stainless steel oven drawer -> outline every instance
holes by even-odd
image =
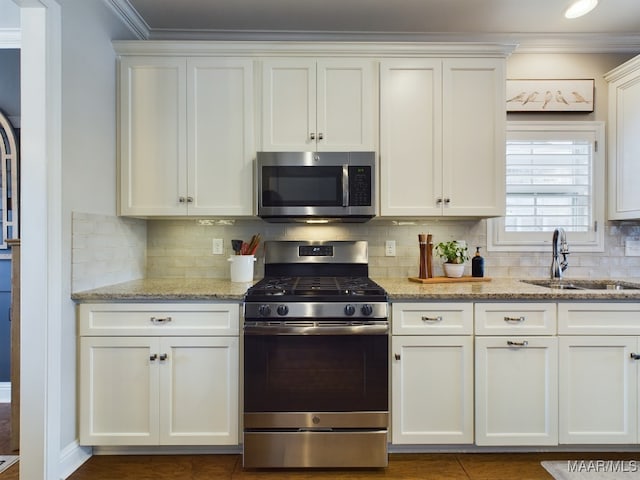
[[[326,432],[322,431],[244,432],[244,444],[243,467],[248,468],[343,468],[347,467],[360,468],[387,467],[388,463],[387,444],[387,430],[376,430],[372,431],[337,431]]]

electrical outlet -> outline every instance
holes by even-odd
[[[224,239],[214,238],[212,242],[212,253],[215,255],[222,255],[224,252],[224,245],[223,240]]]
[[[396,244],[395,240],[388,240],[386,241],[385,242],[385,256],[395,257],[396,255]]]
[[[640,241],[636,240],[626,240],[625,245],[625,256],[640,256]]]

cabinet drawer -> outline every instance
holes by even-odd
[[[552,335],[556,333],[556,303],[477,303],[475,307],[475,335]]]
[[[217,304],[203,303],[199,304],[177,303],[137,304],[79,304],[79,336],[97,336],[170,335],[239,335],[239,304]]]
[[[576,335],[640,335],[640,303],[606,303],[558,303],[558,333]]]
[[[392,334],[401,335],[471,335],[473,331],[473,305],[469,303],[393,303],[392,308]]]

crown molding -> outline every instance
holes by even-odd
[[[277,55],[300,56],[330,56],[334,57],[349,56],[369,57],[394,56],[410,57],[426,55],[444,57],[506,57],[514,51],[517,45],[509,44],[466,42],[392,42],[320,41],[247,41],[152,40],[142,41],[116,41],[112,41],[115,51],[120,55],[139,55],[154,56],[177,55],[200,56],[214,55],[263,56]]]
[[[143,40],[149,39],[151,35],[151,29],[145,21],[131,5],[127,0],[103,0],[106,5],[110,8],[123,23],[138,39]]]

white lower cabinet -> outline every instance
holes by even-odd
[[[559,360],[560,364],[559,381],[560,444],[634,444],[640,442],[639,410],[640,360],[640,305],[636,303],[559,303]]]
[[[525,446],[558,445],[558,343],[556,334],[556,313],[555,304],[475,304],[475,330],[478,335],[495,323],[500,336],[475,336],[475,437],[477,445],[498,446],[520,445]],[[521,335],[534,330],[537,335]],[[527,325],[532,318],[532,326]]]
[[[238,445],[239,306],[234,304],[165,305],[82,304],[79,310],[80,332],[80,443],[85,445]],[[130,332],[144,329],[148,330],[146,335],[136,336]],[[206,334],[194,335],[200,327]],[[217,327],[218,335],[210,335]],[[146,315],[148,326],[142,323]],[[193,333],[182,336],[186,330]]]
[[[476,337],[476,409],[476,444],[501,446],[514,445],[554,445],[558,444],[557,373],[557,337]]]
[[[394,303],[392,309],[392,444],[473,444],[473,313],[472,304],[439,303]]]

